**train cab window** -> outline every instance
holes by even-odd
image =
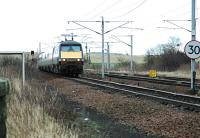
[[[76,52],[81,51],[81,47],[79,46],[62,46],[61,49],[61,51],[68,52],[72,52],[70,51]]]

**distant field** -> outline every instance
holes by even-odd
[[[126,60],[130,60],[130,55],[121,54],[111,53],[110,56],[110,62],[113,63],[119,63],[120,61],[120,59]],[[101,63],[101,53],[91,53],[91,62],[94,63]],[[144,63],[144,57],[146,56],[142,55],[138,55],[140,56],[133,56],[133,61],[137,63],[137,64],[141,64]],[[105,63],[107,60],[107,55],[105,55]]]

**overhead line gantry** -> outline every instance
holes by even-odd
[[[112,31],[125,25],[129,23],[131,23],[134,21],[105,21],[103,16],[102,15],[102,20],[100,21],[68,21],[69,24],[71,22],[78,25],[82,27],[98,34],[102,36],[102,78],[103,80],[105,76],[104,73],[104,35]],[[101,23],[101,32],[99,32],[88,27],[79,23],[83,22],[92,23],[90,22],[96,23]],[[112,22],[118,23],[122,23],[122,24],[111,29],[105,32],[104,27],[106,22],[107,23],[114,23]]]

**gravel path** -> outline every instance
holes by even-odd
[[[40,79],[45,81],[53,86],[57,87],[63,93],[69,98],[75,101],[77,101],[85,106],[89,107],[94,108],[98,111],[103,113],[109,116],[119,122],[136,128],[149,134],[157,135],[163,137],[186,138],[196,138],[200,137],[200,113],[194,112],[185,111],[164,105],[160,105],[159,103],[149,100],[133,97],[128,97],[124,95],[116,93],[117,94],[112,94],[108,93],[109,91],[84,85],[68,80],[64,79],[60,76],[44,73],[40,73]]]

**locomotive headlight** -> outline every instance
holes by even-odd
[[[77,61],[80,61],[80,59],[77,59]]]
[[[65,59],[61,59],[64,61],[65,61]]]

